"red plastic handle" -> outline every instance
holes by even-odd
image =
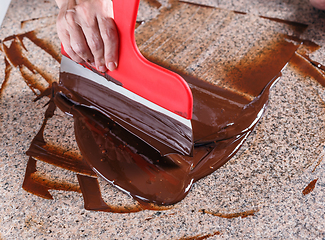
[[[108,71],[107,74],[122,83],[123,87],[152,102],[170,111],[187,119],[192,119],[193,101],[192,93],[187,83],[182,77],[175,73],[150,62],[142,56],[136,44],[134,36],[134,31],[139,4],[140,0],[113,0],[114,19],[118,30],[119,38],[119,59],[118,68],[112,72]]]

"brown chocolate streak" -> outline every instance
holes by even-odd
[[[149,217],[144,220],[148,221],[151,220],[155,218],[158,218],[171,216],[177,214],[175,212],[173,213],[161,215],[161,214],[162,213],[158,212],[156,213],[154,214],[153,217]],[[157,217],[157,213],[158,213],[158,215]],[[155,215],[156,217],[154,217]]]
[[[77,172],[78,173],[94,176],[94,174],[89,165],[80,159],[75,156],[65,152],[64,150],[48,144],[45,141],[43,136],[46,125],[49,118],[53,117],[56,107],[53,100],[51,99],[48,104],[48,107],[45,113],[45,117],[42,125],[39,131],[34,138],[31,143],[30,147],[26,153],[27,155],[62,168]]]
[[[286,65],[300,45],[300,43],[289,42],[286,36],[283,36],[283,38],[270,44],[270,47],[266,47],[265,49],[261,50],[256,58],[251,60],[243,59],[239,62],[240,70],[236,67],[230,72],[228,77],[232,84],[234,88],[244,93],[255,97],[259,95],[268,82],[277,75],[282,68]]]
[[[304,76],[310,76],[324,87],[325,87],[325,74],[311,63],[308,58],[297,53],[294,56],[290,61],[290,65],[294,67],[296,71],[303,75]]]
[[[21,36],[15,36],[12,41],[9,47],[7,47],[4,43],[3,45],[3,49],[5,53],[7,58],[11,63],[13,66],[19,68],[20,72],[26,83],[34,93],[36,95],[38,95],[36,89],[42,92],[46,89],[43,86],[39,84],[36,74],[39,73],[50,85],[53,81],[53,80],[50,75],[49,75],[44,71],[37,67],[33,64],[25,57],[22,50],[26,48],[23,44],[22,40],[24,35],[19,35]],[[34,34],[29,34],[32,35]],[[29,71],[26,70],[28,69]]]
[[[91,169],[88,164],[73,155],[65,153],[65,150],[57,148],[46,143],[44,139],[44,132],[48,119],[53,117],[56,109],[54,102],[52,97],[48,104],[43,123],[39,131],[32,141],[31,145],[26,154],[30,156],[27,166],[23,188],[27,191],[44,198],[49,199],[54,199],[48,191],[50,189],[82,192],[85,209],[97,211],[101,211],[119,213],[126,213],[142,211],[146,209],[151,210],[166,210],[171,208],[161,207],[140,201],[138,205],[134,206],[126,206],[120,207],[107,205],[102,199],[97,179],[95,174]],[[88,176],[77,174],[80,189],[74,185],[63,183],[53,182],[35,175],[36,171],[36,160],[40,160],[59,167],[79,173],[89,175]],[[48,89],[43,92],[43,96],[53,95],[52,89]],[[54,88],[56,85],[54,82]],[[41,98],[41,95],[37,100]]]
[[[178,240],[203,240],[213,236],[219,235],[222,234],[218,231],[215,232],[210,234],[200,235],[189,237],[184,237]]]
[[[145,2],[147,2],[149,6],[156,8],[160,8],[161,7],[161,3],[157,0],[145,0]]]
[[[290,25],[297,31],[301,33],[305,30],[307,29],[308,25],[306,24],[301,23],[287,20],[276,18],[269,17],[263,16],[259,16],[259,17],[270,20],[275,22],[282,23],[289,25]]]
[[[80,187],[70,183],[56,181],[52,181],[45,178],[37,175],[37,171],[36,166],[37,160],[32,157],[30,157],[27,164],[24,182],[23,183],[23,189],[40,197],[47,199],[53,199],[52,195],[47,191],[52,189],[55,190],[71,191],[80,192]]]
[[[316,169],[320,164],[323,160],[323,156],[321,154],[321,158],[320,156],[319,159],[312,171],[313,172],[315,172]]]
[[[250,216],[254,216],[257,211],[258,213],[258,210],[250,210],[242,212],[234,213],[222,213],[210,211],[204,210],[206,209],[202,209],[198,211],[201,212],[205,214],[209,214],[215,216],[223,218],[228,218],[228,219],[240,217],[243,218]]]
[[[301,55],[307,60],[315,67],[322,71],[323,71],[324,75],[325,73],[325,66],[316,61],[313,60],[306,54]]]
[[[264,16],[259,15],[260,18],[266,19],[272,21],[289,25],[293,27],[293,29],[299,33],[301,33],[307,29],[308,25],[302,23],[291,21],[278,18],[275,18]],[[221,8],[220,8],[208,5],[195,3],[186,1],[179,0],[179,2],[183,2],[184,3],[201,7],[212,8],[219,9],[223,9]],[[246,15],[247,13],[245,12],[233,10],[232,12],[233,12],[236,14]],[[227,9],[226,9],[226,10],[230,11]]]
[[[10,73],[12,69],[12,67],[8,61],[6,57],[4,58],[5,64],[5,76],[2,84],[0,88],[0,99],[2,95],[5,87],[6,87],[7,83],[9,79]]]
[[[56,61],[60,63],[61,61],[61,57],[60,53],[55,50],[55,49],[50,43],[43,39],[38,38],[37,35],[37,31],[35,30],[25,33],[16,35],[12,35],[5,38],[3,41],[4,42],[18,38],[19,38],[22,42],[25,37],[29,39],[31,41],[37,46],[39,47],[53,57]]]
[[[47,16],[45,17],[39,17],[26,20],[21,21],[21,26],[19,27],[24,28],[26,23],[39,20],[42,19],[50,18],[54,16]]]
[[[304,196],[305,195],[306,195],[310,193],[314,190],[317,180],[318,182],[318,177],[317,179],[315,179],[308,184],[302,192]]]

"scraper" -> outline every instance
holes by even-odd
[[[142,56],[137,47],[134,36],[134,31],[139,3],[140,0],[113,0],[114,19],[118,30],[120,44],[119,47],[119,61],[118,68],[112,72],[108,71],[102,74],[91,67],[86,63],[78,64],[71,60],[62,47],[62,59],[60,73],[69,73],[86,78],[104,87],[106,87],[136,102],[145,106],[149,109],[150,114],[148,114],[140,121],[130,119],[126,120],[121,115],[110,112],[104,107],[97,105],[96,94],[87,94],[87,91],[82,91],[85,98],[101,111],[119,120],[118,123],[128,130],[136,133],[139,137],[157,150],[163,155],[171,153],[179,153],[185,155],[191,155],[193,144],[192,127],[191,122],[193,106],[193,99],[191,90],[185,80],[177,74],[150,62]],[[132,112],[127,115],[132,117]],[[142,121],[148,121],[144,125]],[[135,107],[134,111],[138,111]]]

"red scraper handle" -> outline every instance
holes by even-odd
[[[193,101],[192,93],[187,83],[182,77],[175,73],[152,63],[143,57],[136,44],[134,36],[134,32],[137,14],[140,0],[113,0],[114,20],[118,29],[119,39],[119,59],[118,68],[112,72],[108,71],[107,73],[113,78],[122,83],[123,87],[152,102],[170,111],[187,119],[192,119]],[[66,55],[63,49],[62,53]]]

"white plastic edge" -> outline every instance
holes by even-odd
[[[110,89],[121,94],[130,99],[144,105],[149,108],[156,111],[160,112],[178,121],[192,129],[191,120],[182,117],[156,104],[116,84],[111,81],[109,81],[104,77],[88,69],[68,58],[63,55],[62,58],[60,71],[69,73],[84,77]]]

